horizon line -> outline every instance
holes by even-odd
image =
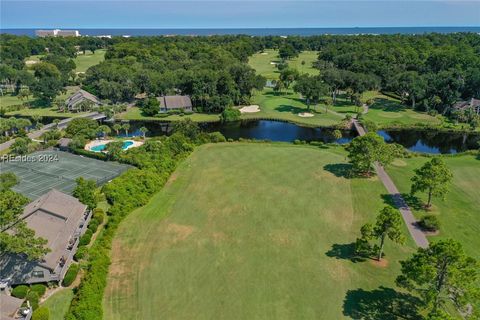
[[[319,27],[315,26],[301,27],[14,27],[0,28],[0,30],[21,29],[89,29],[155,29],[177,29],[179,30],[186,29],[184,30],[193,29],[203,30],[208,29],[214,30],[237,29],[333,29],[344,29],[367,28],[480,28],[480,25],[463,25],[459,26],[451,25],[433,25],[431,26],[419,25],[417,26],[358,26],[344,27],[346,26],[339,27],[335,26],[327,27]]]

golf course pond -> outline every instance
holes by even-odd
[[[332,136],[333,129],[323,128],[304,127],[293,123],[270,120],[243,120],[238,122],[224,123],[219,122],[201,123],[202,129],[210,132],[219,131],[228,139],[230,138],[236,140],[240,138],[288,142],[296,140],[311,141],[321,141],[327,143],[348,143],[356,136],[356,132],[348,130],[342,130],[342,138],[336,139]],[[479,148],[480,133],[471,133],[451,132],[428,129],[424,130],[414,129],[404,129],[400,130],[381,130],[376,132],[388,142],[394,142],[402,145],[410,151],[434,154],[453,154]],[[142,135],[139,129],[143,126],[149,130],[147,135],[156,136],[170,133],[173,125],[169,123],[153,121],[130,121],[129,137]]]

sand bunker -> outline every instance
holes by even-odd
[[[263,52],[263,53],[260,54],[262,55],[268,55],[268,53],[267,52]]]
[[[255,113],[260,111],[260,107],[257,105],[248,105],[250,106],[245,106],[239,109],[241,113]]]
[[[304,113],[299,113],[298,116],[306,118],[311,117],[315,116],[314,115],[314,114],[306,112],[302,112]]]

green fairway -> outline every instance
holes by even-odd
[[[435,125],[441,124],[441,122],[438,118],[430,116],[426,113],[415,111],[403,105],[397,100],[387,96],[379,94],[371,96],[367,95],[364,95],[364,100],[372,99],[376,102],[369,107],[368,113],[364,115],[364,119],[370,120],[376,123],[380,126],[388,127],[396,124],[403,125],[414,125],[419,124],[424,125],[428,124]]]
[[[479,260],[480,256],[480,235],[480,161],[473,156],[465,155],[466,156],[448,157],[443,157],[454,176],[453,183],[444,201],[440,199],[434,198],[433,203],[433,209],[429,212],[417,207],[414,212],[419,218],[427,213],[438,215],[441,223],[440,234],[431,238],[435,239],[449,237],[453,238],[461,242],[468,253]],[[401,161],[396,161],[396,165],[391,166],[388,170],[392,178],[401,192],[406,193],[410,191],[411,182],[410,180],[414,173],[413,170],[421,166],[431,159],[426,157],[416,157],[409,159],[405,159]],[[426,195],[422,194],[417,194],[422,201],[426,201]]]
[[[69,113],[71,112],[59,112],[56,106],[46,106],[44,103],[37,100],[32,96],[29,96],[28,103],[29,101],[29,107],[18,110],[7,112],[5,116],[31,116],[36,115],[44,117],[54,117],[63,118],[76,117],[84,114],[88,112]],[[18,105],[23,103],[17,96],[6,95],[1,97],[0,98],[0,106],[4,107],[11,105]],[[67,87],[67,92],[64,94],[60,94],[58,98],[65,99],[71,95],[78,90],[78,87]]]
[[[34,101],[35,100],[33,96],[29,96],[28,99],[20,100],[17,96],[13,96],[9,94],[4,94],[6,95],[0,96],[0,107],[7,107],[15,105],[20,105],[26,102],[28,102],[30,103]]]
[[[97,49],[93,55],[90,51],[86,51],[86,54],[81,53],[77,54],[76,59],[75,57],[74,61],[76,65],[76,70],[74,70],[78,73],[81,73],[86,72],[87,69],[103,61],[105,56],[106,50],[102,49],[98,50]]]
[[[380,195],[386,192],[378,179],[348,179],[342,176],[346,168],[344,151],[340,148],[324,149],[283,144],[259,144],[227,143],[201,146],[178,168],[162,191],[155,195],[147,205],[131,213],[120,225],[112,249],[112,259],[104,301],[105,319],[350,319],[372,303],[380,310],[394,294],[394,278],[399,272],[398,260],[412,251],[411,240],[401,247],[388,243],[387,254],[388,266],[379,267],[370,261],[354,262],[348,258],[361,225],[373,218],[384,203]]]
[[[279,72],[274,63],[282,62],[278,56],[278,50],[268,49],[261,53],[257,53],[251,56],[249,60],[249,65],[257,71],[257,73],[269,79],[278,79],[279,75]],[[298,57],[287,61],[288,65],[293,68],[297,69],[301,73],[306,73],[314,75],[318,74],[320,70],[313,68],[313,64],[317,59],[318,53],[314,51],[305,51],[300,53]]]
[[[62,288],[47,299],[42,305],[48,308],[50,312],[50,320],[63,320],[69,308],[74,294],[72,289],[68,288]]]
[[[330,112],[325,113],[324,108],[319,104],[316,108],[312,104],[310,111],[308,111],[307,106],[297,93],[292,92],[281,94],[275,94],[272,89],[265,89],[262,91],[256,92],[252,100],[253,104],[256,104],[260,106],[260,112],[254,113],[248,113],[242,114],[242,119],[270,118],[284,120],[312,126],[332,126],[341,122],[344,116]],[[309,112],[315,115],[312,117],[300,117],[298,113]]]

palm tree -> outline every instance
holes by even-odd
[[[8,137],[9,130],[11,129],[10,124],[8,120],[3,118],[0,118],[0,132],[6,136]]]
[[[40,120],[40,116],[36,114],[35,114],[31,116],[31,119],[36,123]]]
[[[59,97],[55,98],[54,102],[54,106],[56,107],[58,111],[65,111],[65,99],[63,99]]]
[[[28,126],[29,128],[32,124],[31,121],[27,119],[20,118],[16,120],[16,124],[15,125],[17,129],[17,130],[24,129],[26,131],[28,131]]]
[[[17,129],[17,119],[15,117],[11,117],[7,119],[8,123],[9,129],[10,130],[12,134],[14,134],[16,129]]]
[[[333,105],[333,99],[329,97],[328,97],[324,99],[325,109],[325,113],[328,113],[328,107]]]
[[[130,128],[130,124],[128,123],[124,123],[122,126],[123,130],[124,128],[125,134],[127,137],[128,135],[128,131]]]
[[[146,127],[142,127],[138,130],[140,130],[141,133],[142,131],[143,136],[143,140],[145,140],[146,132],[147,134],[148,130]]]
[[[35,125],[35,129],[38,130],[39,130],[44,126],[43,123],[39,122],[38,121]]]
[[[116,132],[117,137],[119,134],[119,130],[122,129],[122,125],[121,125],[117,123],[116,122],[113,126],[113,128]]]
[[[60,119],[54,119],[53,121],[55,125],[55,129],[57,129],[60,122]]]
[[[102,125],[98,127],[98,132],[101,133],[102,133],[104,140],[106,137],[111,131],[110,127],[106,125]]]

